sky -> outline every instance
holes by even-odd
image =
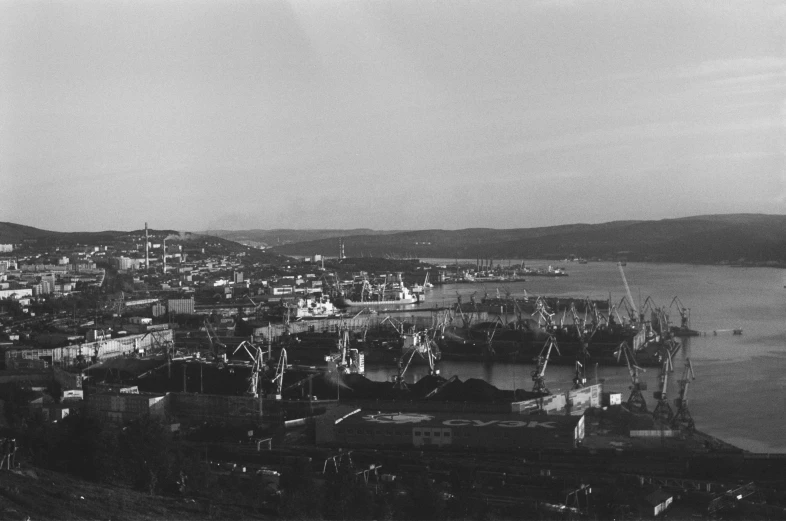
[[[145,226],[183,230],[300,228],[453,229],[472,227],[515,228],[634,219],[659,219],[713,213],[786,213],[786,2],[513,0],[205,1],[22,1],[0,0],[0,220],[56,231],[133,230]]]

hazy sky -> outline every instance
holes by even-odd
[[[0,12],[0,220],[55,230],[139,229],[147,220],[153,228],[347,228],[407,229],[482,227],[502,228],[736,212],[786,213],[786,2],[674,1],[400,1],[79,1],[2,1]]]

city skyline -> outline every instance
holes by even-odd
[[[783,156],[786,83],[783,2],[674,2],[649,5],[571,1],[455,3],[351,2],[160,2],[119,4],[6,2],[0,5],[0,173],[5,195],[0,220],[56,231],[138,230],[146,220],[156,229],[328,229],[525,228],[570,223],[657,219],[719,213],[786,213],[786,167]]]

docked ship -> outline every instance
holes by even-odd
[[[340,293],[334,300],[335,305],[340,308],[356,306],[360,307],[390,305],[402,305],[419,303],[425,301],[425,296],[423,292],[414,293],[407,288],[402,279],[401,273],[397,273],[397,281],[390,282],[386,280],[373,283],[366,278],[359,278],[354,281],[349,289]]]

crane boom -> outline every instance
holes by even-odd
[[[617,263],[625,288],[627,297],[630,304],[635,314],[638,315],[638,311],[636,307],[635,303],[632,297],[631,291],[625,276],[621,261],[619,262]]]
[[[532,378],[534,383],[533,388],[533,392],[537,392],[543,395],[549,395],[551,394],[545,384],[545,374],[552,349],[553,348],[561,355],[555,339],[554,337],[550,335],[543,347],[539,355],[536,359],[537,365],[536,369],[532,373]]]
[[[646,372],[636,364],[635,356],[627,342],[623,341],[618,348],[617,353],[617,360],[619,361],[621,355],[624,354],[629,372],[631,381],[631,393],[627,402],[628,409],[632,412],[647,413],[647,406],[642,391],[647,389],[646,382],[641,381],[639,377],[639,371]]]

